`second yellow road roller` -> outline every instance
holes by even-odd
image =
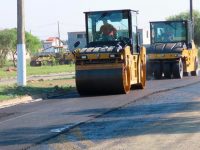
[[[86,47],[81,49],[76,47],[81,43],[77,41],[74,45],[77,49],[74,52],[75,57],[75,61],[76,77],[75,77],[77,89],[80,95],[101,94],[110,94],[129,93],[130,89],[134,85],[139,88],[144,88],[146,80],[146,51],[145,47],[141,46],[139,40],[137,32],[137,11],[126,9],[124,10],[94,11],[90,12],[85,12],[86,30]]]
[[[181,78],[185,75],[191,74],[193,76],[197,76],[198,74],[199,61],[198,58],[198,50],[194,43],[193,38],[193,22],[189,20],[177,20],[175,21],[162,21],[150,22],[151,36],[151,45],[147,50],[148,61],[147,65],[148,71],[147,71],[150,76],[154,76],[155,79],[160,79],[164,76],[166,78]]]

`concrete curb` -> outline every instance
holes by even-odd
[[[43,100],[43,99],[38,97],[38,98],[30,96],[23,96],[21,97],[20,97],[12,99],[0,101],[0,109],[13,106],[20,104],[24,104],[33,102],[37,102]]]

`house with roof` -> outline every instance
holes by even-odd
[[[64,46],[63,42],[57,37],[49,37],[49,38],[43,41],[42,40],[43,50],[42,51],[44,52],[57,53],[59,52],[59,48],[63,48]]]

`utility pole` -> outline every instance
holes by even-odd
[[[17,0],[17,85],[20,86],[26,86],[26,56],[25,39],[25,28],[24,11],[24,0]]]
[[[195,21],[193,19],[193,0],[190,0],[190,18],[191,22]]]
[[[192,25],[192,37],[194,40],[194,24],[193,11],[193,0],[190,0],[190,18]]]
[[[60,29],[59,20],[58,23],[58,33],[59,43],[59,47],[60,47],[61,43],[60,38]],[[59,48],[59,49],[60,49],[60,48]]]

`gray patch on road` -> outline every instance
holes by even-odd
[[[82,122],[78,122],[78,123],[67,125],[63,127],[54,129],[51,129],[50,132],[55,133],[60,133],[70,129],[80,124]]]

